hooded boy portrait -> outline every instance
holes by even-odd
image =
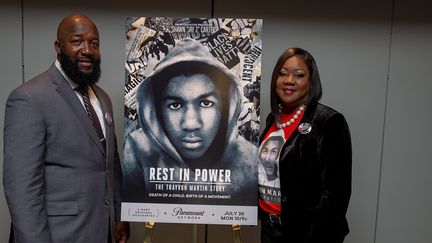
[[[177,41],[175,45],[154,69],[154,73],[141,82],[136,94],[136,100],[139,128],[128,135],[125,142],[123,168],[123,201],[132,202],[150,202],[241,205],[256,205],[258,148],[239,134],[237,121],[242,110],[243,93],[239,78],[209,52],[208,48],[195,40],[187,38]],[[199,201],[195,198],[169,197],[161,199],[157,193],[173,191],[177,193],[183,192],[210,195],[223,195],[222,199],[213,197],[203,197]]]

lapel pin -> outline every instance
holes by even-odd
[[[111,125],[113,121],[111,115],[109,113],[105,113],[105,120],[108,125],[111,126]]]
[[[310,132],[312,129],[312,127],[310,123],[304,122],[305,123],[301,123],[298,127],[298,131],[302,134],[306,134],[310,133]]]

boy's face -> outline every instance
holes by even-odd
[[[277,140],[267,140],[265,144],[261,150],[260,155],[261,162],[263,163],[264,167],[266,167],[273,168],[275,163],[278,156],[281,145],[279,141]]]
[[[171,142],[184,159],[197,159],[204,155],[212,143],[216,136],[220,127],[222,104],[219,92],[210,77],[204,74],[194,74],[187,77],[184,75],[177,76],[171,79],[162,95],[162,103],[161,112],[165,130],[167,135]]]

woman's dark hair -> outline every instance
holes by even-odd
[[[197,165],[201,164],[202,166],[203,159],[218,158],[222,155],[225,148],[225,146],[227,135],[227,131],[229,116],[229,91],[232,86],[233,82],[227,74],[215,67],[201,62],[185,61],[177,63],[166,68],[152,78],[152,84],[151,88],[154,92],[154,103],[157,104],[162,100],[162,95],[167,86],[169,81],[173,78],[182,75],[188,77],[197,74],[201,74],[208,75],[211,79],[219,92],[222,104],[221,118],[220,126],[216,136],[206,153],[197,161]],[[158,120],[162,120],[161,109],[157,108],[156,112]],[[164,122],[162,122],[163,129],[166,130]],[[190,163],[195,164],[194,161],[187,161]]]
[[[281,102],[278,96],[275,91],[276,86],[276,82],[279,76],[282,67],[286,61],[288,59],[295,56],[301,58],[305,63],[309,70],[310,76],[310,87],[309,94],[306,100],[306,105],[310,104],[313,101],[318,102],[322,96],[322,88],[319,74],[317,66],[315,61],[312,55],[308,52],[300,48],[288,48],[281,54],[279,58],[274,67],[271,79],[271,110],[273,114],[277,117],[279,112],[279,104]]]

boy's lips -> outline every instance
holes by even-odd
[[[190,149],[194,149],[199,148],[202,144],[202,142],[187,142],[183,141],[182,143],[184,147]]]
[[[199,137],[193,136],[195,137],[187,137],[182,139],[181,141],[184,147],[187,148],[191,149],[195,149],[201,146],[203,142],[201,138]]]

